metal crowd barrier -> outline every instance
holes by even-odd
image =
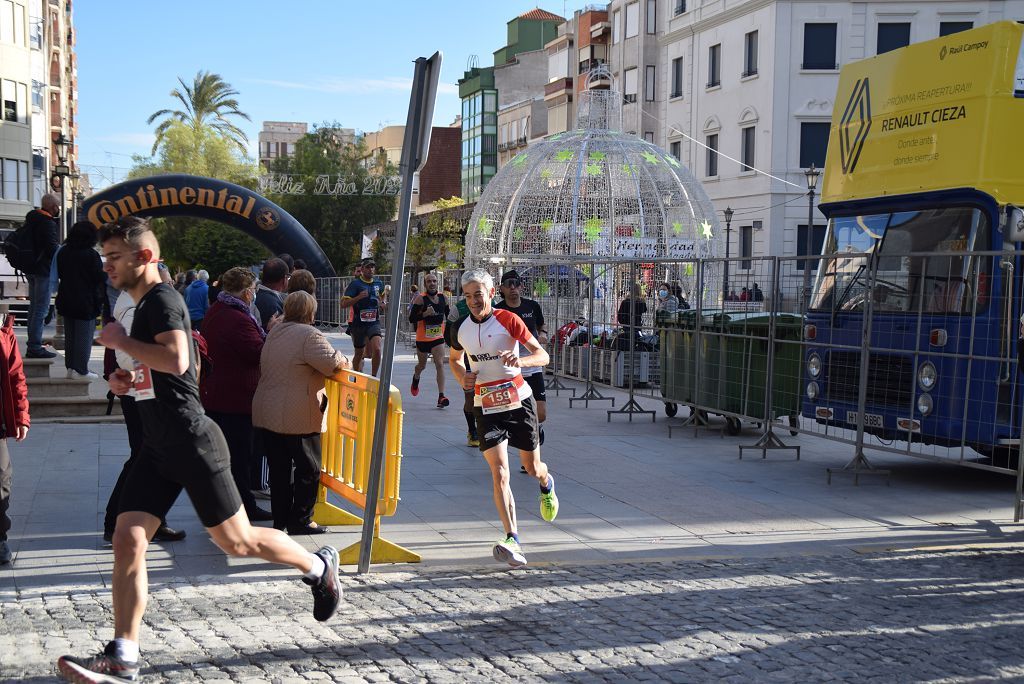
[[[738,451],[792,450],[800,457],[799,445],[787,445],[785,433],[810,435],[852,445],[855,453],[845,468],[828,473],[881,473],[866,459],[866,450],[904,455],[1018,476],[1015,517],[1021,517],[1024,465],[1017,455],[1024,416],[1012,338],[1023,295],[1011,267],[1020,254],[953,251],[938,253],[867,254],[845,253],[836,257],[774,257],[690,260],[667,259],[505,263],[525,275],[526,293],[542,305],[551,333],[549,370],[557,377],[583,381],[583,393],[570,399],[571,407],[604,401],[613,402],[607,415],[656,415],[639,402],[650,398],[661,402],[670,417],[686,406],[690,414],[670,427],[701,429],[717,425],[732,435],[755,426],[760,437]],[[924,420],[917,403],[924,393],[943,411],[957,401],[958,415],[948,418],[959,432],[936,439],[920,429]],[[831,283],[833,299],[847,298],[832,312],[825,301],[808,310],[820,262],[830,270],[820,276]],[[654,293],[662,281],[681,289],[690,308],[668,312]],[[925,364],[942,365],[943,395],[923,391],[919,377]],[[614,398],[601,390],[614,387],[629,392],[627,404],[614,408]],[[820,378],[812,398],[808,362],[813,353]],[[881,403],[897,414],[885,419],[868,409]],[[958,275],[966,262],[979,264],[968,279]],[[843,413],[820,407],[828,401],[850,407]],[[998,432],[1007,424],[1014,425],[1013,437]],[[996,262],[1004,277],[996,280],[992,265]],[[1000,281],[1002,292],[990,291]]]
[[[361,525],[363,519],[327,502],[327,491],[333,492],[358,508],[365,510],[375,421],[375,408],[380,383],[373,377],[354,372],[342,372],[326,382],[328,429],[322,436],[322,468],[318,496],[313,515],[314,520],[320,525]],[[420,562],[420,555],[380,537],[380,517],[394,515],[399,501],[402,448],[402,401],[398,389],[392,386],[390,390],[388,429],[385,445],[384,472],[377,502],[371,563]],[[360,551],[360,541],[342,550],[340,554],[341,564],[357,564]]]

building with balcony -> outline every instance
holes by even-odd
[[[63,163],[74,179],[78,177],[77,150],[73,140],[77,137],[77,66],[74,49],[75,38],[71,0],[1,0],[0,5],[0,229],[14,229],[21,225],[30,208],[39,206],[43,193],[60,190],[62,178],[53,176],[54,168]],[[64,161],[58,157],[58,147],[53,142],[62,136],[71,141],[66,149]],[[68,188],[65,199],[70,207],[76,186]]]
[[[1024,0],[943,2],[908,1],[867,3],[835,2],[811,3],[747,0],[725,6],[682,0],[617,0],[611,5],[621,18],[622,50],[612,49],[612,62],[617,73],[636,67],[637,93],[643,96],[633,107],[643,113],[626,126],[653,133],[655,141],[690,168],[702,181],[718,212],[730,207],[734,212],[728,239],[731,257],[770,255],[789,256],[805,254],[809,229],[813,253],[820,253],[826,219],[814,207],[814,220],[809,222],[806,168],[823,168],[840,67],[909,44],[1004,19],[1024,19]],[[639,52],[626,41],[656,37],[662,46],[661,58],[640,68],[629,56]],[[742,262],[735,277],[750,277],[756,262]],[[632,20],[638,16],[645,20],[634,30]],[[654,107],[645,109],[649,96]]]
[[[499,136],[498,119],[499,109],[523,102],[543,98],[543,89],[548,68],[548,59],[544,45],[555,38],[558,25],[564,22],[563,18],[540,9],[534,9],[509,21],[507,25],[507,44],[494,53],[494,66],[488,67],[470,66],[458,84],[462,107],[461,120],[462,124],[461,179],[462,197],[467,201],[474,201],[499,168],[498,140]]]
[[[260,165],[264,169],[268,169],[273,161],[278,158],[290,156],[294,153],[296,144],[308,131],[308,124],[304,122],[294,122],[264,121],[262,128],[258,135],[258,153]]]
[[[547,134],[566,131],[571,128],[575,119],[574,103],[578,94],[586,87],[591,70],[607,63],[610,28],[606,5],[589,5],[559,26],[557,37],[545,45],[548,55],[548,79],[544,89],[544,100],[547,111]],[[610,80],[602,78],[591,84],[593,88],[609,88]]]

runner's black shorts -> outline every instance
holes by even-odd
[[[155,447],[146,443],[130,471],[123,487],[118,508],[119,512],[145,512],[163,520],[182,490],[186,491],[204,527],[211,528],[223,523],[243,506],[230,469],[230,451],[220,428],[208,417],[200,416],[179,442]]]
[[[437,346],[445,343],[444,338],[440,338],[430,341],[416,341],[416,348],[418,352],[427,354],[432,352]]]
[[[544,379],[544,372],[539,372],[522,376],[531,389],[534,399],[539,402],[546,402],[546,395]]]
[[[506,440],[511,447],[526,451],[532,451],[539,447],[539,429],[534,401],[532,397],[523,400],[520,408],[497,413],[483,414],[481,407],[474,407],[474,411],[480,443],[479,448],[481,452],[494,447]]]
[[[359,349],[365,347],[366,341],[374,337],[383,337],[379,321],[371,324],[355,323],[350,324],[348,332],[353,342],[354,348]]]

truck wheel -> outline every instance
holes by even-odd
[[[666,402],[664,406],[664,410],[665,414],[669,417],[673,417],[677,415],[678,410],[678,406],[676,403]]]
[[[797,436],[799,433],[798,429],[799,425],[799,416],[795,415],[790,415],[789,418],[790,432],[791,436]]]

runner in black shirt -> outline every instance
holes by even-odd
[[[132,681],[138,677],[139,636],[148,590],[145,554],[151,537],[183,488],[188,494],[199,517],[216,544],[231,555],[256,557],[296,568],[313,590],[315,619],[325,621],[333,615],[341,598],[337,551],[328,545],[312,554],[279,530],[250,526],[230,472],[230,457],[222,432],[204,413],[199,398],[189,316],[183,300],[170,286],[162,283],[158,270],[159,246],[147,222],[131,215],[101,228],[100,241],[106,261],[104,268],[114,286],[128,292],[137,304],[130,337],[119,322],[108,323],[98,337],[105,346],[128,353],[137,362],[134,371],[119,369],[108,379],[111,391],[121,396],[133,388],[146,439],[137,462],[123,485],[113,542],[114,556],[112,583],[115,637],[98,656],[92,658],[60,657],[57,668],[66,679],[78,682]]]
[[[504,300],[494,308],[507,310],[517,314],[523,321],[528,329],[543,347],[547,344],[548,338],[543,311],[537,301],[520,296],[523,283],[516,270],[510,270],[503,274],[499,289]],[[543,424],[546,420],[546,396],[543,367],[522,368],[523,379],[528,382],[532,390],[536,405],[540,442],[543,446],[545,436]],[[520,472],[527,473],[525,467],[521,466]]]

